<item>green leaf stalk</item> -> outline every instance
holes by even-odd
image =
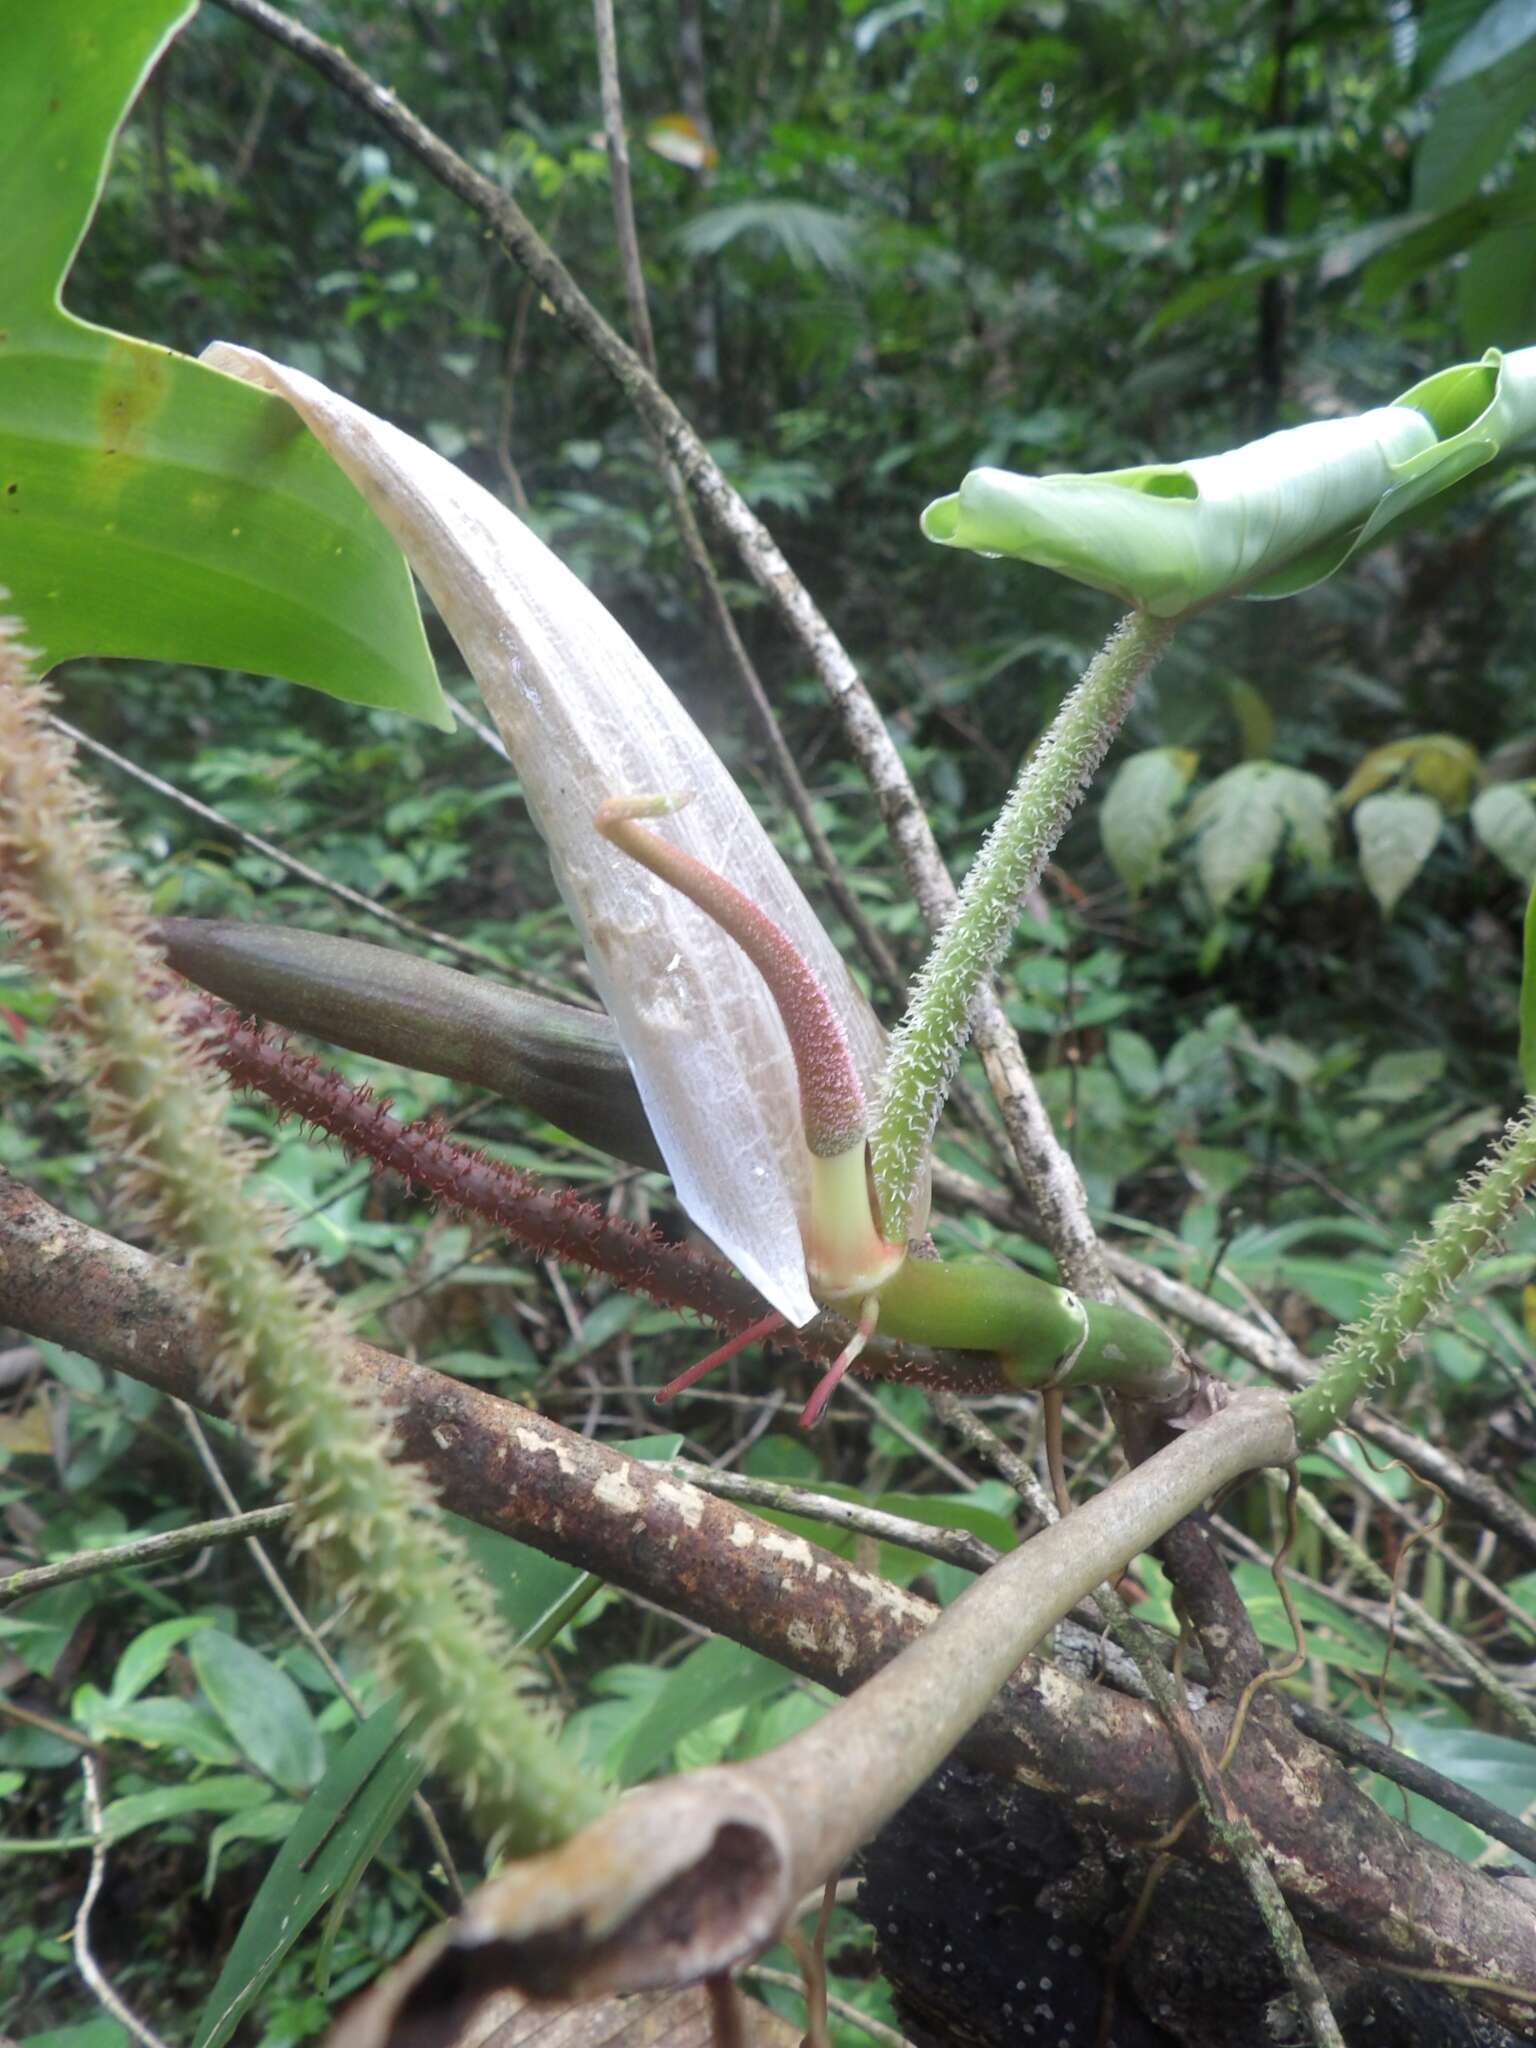
[[[1026,767],[973,864],[956,907],[916,980],[906,1016],[893,1039],[871,1151],[876,1187],[887,1237],[903,1240],[935,1127],[970,1031],[970,1005],[1014,933],[1021,904],[1057,843],[1080,796],[1105,756],[1137,687],[1165,650],[1173,626],[1142,612],[1123,619],[1069,697]]]
[[[522,1854],[560,1842],[602,1808],[606,1797],[559,1749],[552,1726],[519,1697],[511,1649],[489,1596],[415,1471],[391,1462],[388,1414],[354,1389],[343,1389],[334,1367],[345,1333],[312,1281],[281,1269],[263,1245],[268,1219],[243,1184],[251,1161],[224,1136],[222,1090],[182,1045],[172,1006],[152,993],[164,976],[123,878],[105,866],[118,850],[64,744],[46,725],[47,691],[31,679],[13,627],[0,622],[0,914],[44,956],[82,1042],[78,1063],[102,1157],[119,1165],[139,1213],[180,1245],[212,1331],[207,1385],[234,1412],[266,1471],[279,1473],[297,1503],[297,1544],[308,1551],[377,1653],[388,1683],[405,1693],[421,1754],[452,1776],[484,1840]]]

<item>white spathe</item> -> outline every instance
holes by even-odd
[[[209,365],[287,398],[394,535],[453,636],[513,759],[532,816],[547,843],[556,882],[581,935],[594,979],[633,1068],[650,1121],[685,1211],[780,1312],[798,1326],[815,1315],[801,1242],[810,1191],[796,1080],[785,1034],[757,971],[710,919],[598,837],[591,818],[604,797],[686,789],[694,800],[659,829],[727,876],[787,931],[839,1009],[868,1095],[874,1095],[883,1058],[883,1032],[795,880],[712,748],[647,659],[597,599],[511,511],[442,456],[309,377],[244,348],[216,342],[203,355]]]

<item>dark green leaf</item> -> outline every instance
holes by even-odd
[[[108,1842],[118,1842],[143,1828],[197,1813],[229,1814],[264,1805],[272,1799],[271,1788],[249,1775],[209,1777],[195,1782],[159,1787],[147,1793],[133,1794],[108,1802],[102,1811],[103,1830]]]
[[[245,1917],[199,2020],[194,2048],[221,2048],[306,1928],[336,1890],[370,1860],[403,1811],[422,1776],[400,1733],[398,1702],[392,1701],[368,1718],[348,1740],[309,1797]]]
[[[76,0],[10,10],[0,75],[0,210],[7,223],[7,257],[0,300],[0,577],[46,666],[80,654],[151,657],[282,675],[351,700],[384,705],[451,727],[402,557],[356,491],[283,405],[170,350],[84,323],[63,311],[58,290],[97,203],[117,125],[157,58],[194,10],[185,0]]]
[[[324,1769],[324,1750],[308,1706],[294,1680],[266,1657],[218,1629],[209,1629],[195,1636],[189,1653],[196,1675],[212,1707],[251,1762],[286,1791],[299,1792],[315,1784]]]
[[[670,1673],[641,1720],[626,1736],[612,1758],[613,1767],[624,1785],[639,1782],[666,1760],[685,1736],[723,1713],[762,1701],[793,1684],[793,1678],[781,1666],[722,1637],[702,1644]]]

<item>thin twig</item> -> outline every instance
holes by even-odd
[[[0,1609],[57,1586],[107,1572],[154,1565],[213,1544],[270,1532],[292,1517],[292,1504],[279,1504],[146,1537],[138,1537],[117,1545],[79,1552],[54,1562],[0,1577]]]
[[[636,348],[653,376],[656,372],[657,358],[639,247],[621,89],[613,0],[592,0],[606,143],[612,182],[615,231],[631,331]]]
[[[328,876],[148,770],[141,767],[51,712],[46,722],[74,743],[135,781],[284,868],[288,872],[355,909],[423,943],[445,950],[472,966],[493,968],[499,976],[514,978],[550,996],[591,1007],[590,998],[573,992],[568,986],[520,969],[503,957],[411,920]]]
[[[1395,1583],[1392,1578],[1336,1520],[1309,1489],[1302,1488],[1297,1499],[1301,1511],[1353,1567],[1389,1603],[1411,1617],[1425,1637],[1513,1723],[1527,1742],[1536,1742],[1536,1710],[1497,1673],[1490,1664],[1461,1637],[1436,1620],[1421,1603]]]
[[[785,740],[756,667],[743,642],[676,462],[652,423],[645,422],[674,522],[697,577],[706,609],[728,657],[729,665],[766,745],[783,790],[830,891],[872,968],[893,994],[899,993],[905,977],[888,945],[867,918],[818,819],[793,754]],[[606,138],[612,171],[615,227],[631,332],[648,373],[654,380],[659,372],[634,212],[612,0],[593,0]]]
[[[741,1998],[727,1973],[720,1973],[706,1979],[704,1986],[711,2022],[711,2048],[745,2048],[746,2038]]]
[[[847,1377],[842,1384],[844,1389],[881,1426],[891,1431],[944,1477],[963,1491],[970,1491],[974,1483],[965,1472],[891,1410],[870,1390],[853,1377]]]
[[[4,1694],[0,1694],[0,1716],[8,1717],[82,1749],[94,1749],[97,1745],[78,1730],[36,1710],[25,1706]]]
[[[882,2044],[882,2048],[914,2048],[914,2044],[905,2036],[886,2024],[864,2013],[848,2001],[829,1991],[825,1994],[827,2005],[839,2018],[860,2028],[875,2042]],[[807,1995],[802,1980],[791,1973],[764,1965],[754,1964],[745,1966],[738,1972],[740,1976],[791,1990],[803,1998]]]
[[[1367,1769],[1440,1806],[1536,1865],[1536,1828],[1425,1764],[1372,1737],[1342,1717],[1295,1699],[1288,1702],[1293,1719],[1303,1732],[1355,1765]]]
[[[1530,1642],[1536,1642],[1536,1627],[1530,1614],[1443,1536],[1439,1524],[1422,1526],[1402,1501],[1395,1500],[1369,1471],[1363,1471],[1335,1453],[1326,1440],[1320,1451],[1337,1467],[1342,1482],[1396,1520],[1408,1533],[1409,1542],[1422,1542],[1429,1551],[1442,1558],[1448,1567],[1500,1612],[1507,1627]],[[1445,1498],[1438,1488],[1433,1488],[1443,1507]]]
[[[85,1811],[92,1845],[90,1871],[71,1935],[77,1969],[99,2004],[145,2048],[167,2048],[167,2044],[130,2008],[108,1980],[92,1953],[89,1938],[89,1919],[105,1877],[107,1844],[103,1821],[99,1760],[88,1752],[81,1760]]]
[[[1057,1508],[1028,1461],[1015,1452],[998,1433],[957,1396],[943,1391],[931,1397],[936,1414],[974,1450],[989,1461],[999,1474],[1020,1496],[1034,1515],[1044,1523],[1057,1519]]]
[[[1002,1553],[966,1531],[937,1527],[884,1511],[860,1501],[845,1501],[805,1488],[678,1459],[667,1462],[666,1468],[712,1495],[776,1512],[797,1515],[905,1547],[970,1571],[984,1571],[997,1561]]]
[[[1252,1322],[1188,1284],[1112,1246],[1106,1254],[1111,1267],[1133,1292],[1205,1333],[1280,1383],[1297,1389],[1313,1383],[1318,1368],[1284,1338],[1257,1329]],[[1531,1557],[1536,1559],[1536,1516],[1486,1475],[1474,1471],[1452,1453],[1368,1407],[1360,1407],[1350,1420],[1359,1433],[1451,1494],[1486,1523],[1507,1535]]]

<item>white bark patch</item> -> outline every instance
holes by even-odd
[[[839,1677],[845,1676],[857,1658],[858,1644],[853,1633],[844,1622],[834,1623],[824,1640],[813,1623],[802,1619],[793,1619],[786,1627],[786,1642],[790,1648],[808,1656],[829,1657]]]
[[[757,1539],[763,1549],[790,1562],[810,1570],[814,1562],[810,1547],[804,1538],[787,1536],[771,1530]]]
[[[532,1429],[518,1426],[513,1432],[514,1439],[521,1448],[530,1453],[551,1455],[555,1460],[558,1468],[564,1475],[575,1476],[579,1469],[578,1461],[573,1453],[557,1440],[549,1439]]]
[[[593,1498],[618,1513],[635,1514],[645,1507],[643,1496],[631,1481],[626,1471],[621,1468],[602,1474],[593,1487]]]
[[[695,1488],[666,1481],[657,1484],[656,1497],[674,1507],[682,1520],[692,1529],[697,1530],[701,1525],[704,1509],[704,1496]]]
[[[864,1597],[870,1607],[902,1622],[917,1619],[923,1627],[930,1625],[933,1617],[930,1608],[881,1577],[856,1569],[851,1569],[845,1575]]]
[[[756,1531],[750,1523],[739,1519],[733,1524],[729,1534],[729,1540],[734,1547],[745,1549],[753,1546],[757,1540]]]
[[[1318,1808],[1323,1804],[1323,1790],[1321,1782],[1315,1774],[1298,1767],[1289,1759],[1270,1746],[1271,1761],[1278,1767],[1289,1805],[1297,1809]]]

